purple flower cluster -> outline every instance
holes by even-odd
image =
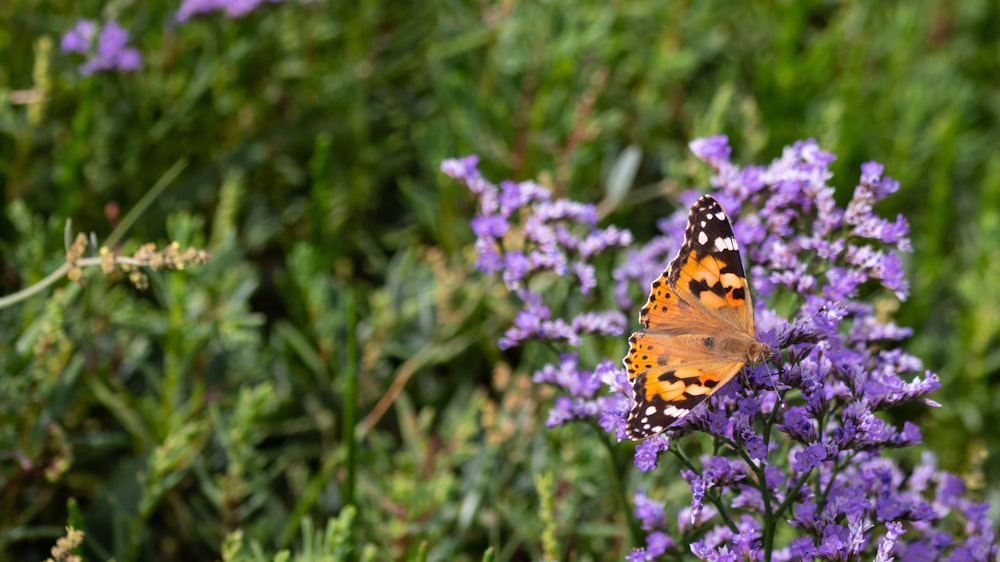
[[[596,229],[597,215],[594,205],[578,203],[564,199],[553,200],[548,190],[532,182],[504,182],[498,187],[485,180],[478,171],[478,156],[465,157],[442,162],[442,171],[466,185],[479,199],[479,213],[470,223],[477,238],[476,247],[479,257],[478,268],[486,273],[503,272],[504,283],[513,291],[522,291],[527,277],[544,271],[575,278],[581,293],[586,294],[596,286],[595,268],[588,261],[609,248],[628,246],[632,240],[630,232],[611,227]]]
[[[279,3],[284,0],[184,0],[177,12],[176,17],[177,22],[183,23],[195,16],[223,11],[228,18],[241,18],[252,12],[265,3]]]
[[[919,360],[891,346],[912,333],[879,318],[872,304],[860,298],[862,288],[884,288],[904,300],[908,291],[897,252],[910,250],[906,219],[885,220],[874,214],[873,205],[899,188],[875,162],[863,165],[861,179],[846,210],[838,209],[829,185],[831,156],[811,141],[797,142],[769,166],[741,168],[729,162],[730,151],[724,136],[692,142],[692,151],[716,169],[713,185],[733,220],[736,235],[751,267],[751,283],[757,297],[758,337],[783,353],[775,364],[747,369],[746,384],[730,384],[671,433],[675,443],[686,431],[708,432],[732,459],[725,468],[720,455],[682,472],[693,491],[689,517],[698,518],[710,499],[720,522],[691,548],[700,559],[847,560],[867,556],[918,560],[929,551],[928,559],[988,560],[997,552],[993,532],[981,506],[955,496],[933,502],[929,487],[907,488],[904,473],[883,455],[883,450],[919,444],[919,428],[908,422],[897,428],[876,413],[915,400],[937,405],[925,397],[941,386],[935,374],[923,369]],[[965,532],[952,535],[940,532],[938,522],[948,514],[965,520]],[[647,245],[658,253],[666,240],[676,240],[683,225],[677,217],[664,223],[674,230]],[[801,535],[785,546],[773,544],[778,525],[795,526]],[[796,303],[788,318],[766,307],[767,298]],[[636,465],[648,471],[649,454],[637,448]],[[755,520],[758,528],[727,524],[740,518]],[[937,480],[948,482],[955,477],[925,468]],[[615,279],[632,279],[625,273]]]
[[[665,532],[666,526],[666,518],[663,506],[652,500],[642,491],[638,491],[635,495],[635,514],[642,524],[642,530],[647,532],[645,548],[637,548],[625,559],[629,562],[644,562],[656,559],[669,551],[673,553],[680,553],[679,548],[675,541]]]
[[[887,449],[918,445],[922,436],[915,424],[891,424],[880,412],[910,401],[938,405],[926,397],[940,386],[936,375],[924,369],[918,359],[896,348],[912,332],[883,319],[863,296],[882,290],[904,301],[909,291],[898,252],[911,250],[906,219],[884,220],[873,207],[900,187],[875,162],[862,165],[860,182],[845,210],[836,206],[829,167],[834,158],[812,141],[797,142],[768,166],[739,167],[729,161],[731,151],[725,136],[693,141],[692,151],[716,170],[712,182],[717,198],[733,220],[734,231],[750,267],[758,338],[781,353],[769,364],[750,367],[666,433],[641,442],[635,449],[635,465],[643,471],[654,470],[663,451],[677,455],[693,501],[676,515],[676,541],[671,539],[665,515],[644,493],[636,496],[636,512],[648,534],[645,547],[631,553],[629,560],[652,560],[685,544],[702,560],[926,560],[992,560],[996,553],[995,537],[983,505],[969,501],[956,477],[937,470],[931,455],[909,476],[884,455]],[[536,340],[580,346],[580,332],[620,336],[626,327],[620,315],[635,310],[634,298],[642,298],[680,243],[688,211],[683,207],[659,224],[664,234],[639,247],[627,248],[620,266],[611,273],[618,310],[579,313],[587,301],[564,298],[567,319],[555,317],[534,287],[553,287],[527,281],[541,275],[572,278],[581,295],[594,291],[597,273],[587,259],[598,252],[630,245],[629,233],[612,228],[598,230],[592,206],[551,200],[549,192],[532,183],[504,182],[499,189],[479,176],[474,158],[445,161],[443,171],[466,184],[479,199],[479,214],[473,222],[481,270],[499,274],[525,305],[501,343],[502,348]],[[614,358],[600,363],[596,369],[580,368],[577,354],[568,354],[537,372],[534,380],[556,385],[567,391],[550,414],[549,426],[593,417],[620,440],[632,399],[632,386]],[[692,461],[684,454],[683,437],[692,432],[706,433],[714,440],[713,455]],[[775,543],[791,529],[797,537],[783,544]],[[688,205],[699,196],[688,192],[680,198]],[[781,302],[781,310],[769,309],[768,302]],[[597,396],[599,388],[611,388],[609,395]]]
[[[103,71],[134,71],[142,68],[142,58],[138,50],[128,46],[129,33],[114,21],[110,21],[101,28],[99,34],[97,24],[90,20],[82,19],[61,38],[61,50],[65,53],[75,53],[87,57],[85,61],[79,68],[80,75],[86,76]]]
[[[580,368],[577,354],[569,353],[561,355],[559,363],[546,365],[540,370],[536,371],[533,378],[534,382],[551,384],[565,390],[570,395],[558,397],[546,423],[547,427],[555,427],[576,419],[594,418],[610,407],[610,403],[621,399],[610,396],[596,396],[601,389],[606,388],[608,378],[616,376],[618,368],[610,361],[602,361],[594,370]]]
[[[467,186],[478,199],[478,214],[470,223],[477,238],[478,268],[485,273],[501,272],[504,284],[524,303],[511,327],[499,341],[500,349],[509,349],[533,340],[579,347],[585,335],[622,337],[626,327],[626,315],[619,310],[590,311],[561,317],[544,301],[542,293],[532,288],[537,284],[552,290],[555,280],[567,279],[563,289],[586,297],[597,285],[596,268],[591,262],[609,249],[627,247],[632,241],[630,232],[611,227],[597,228],[598,217],[594,206],[561,199],[553,199],[550,191],[533,182],[503,182],[499,187],[484,179],[478,169],[478,157],[445,160],[441,167],[446,174]],[[557,363],[546,365],[535,374],[535,381],[554,384],[568,393],[557,398],[547,423],[550,428],[573,420],[599,417],[603,412],[627,406],[628,398],[623,394],[595,396],[601,389],[616,385],[623,390],[629,385],[614,361],[604,361],[591,368],[581,368],[577,354],[564,354]],[[567,302],[579,302],[573,296]]]

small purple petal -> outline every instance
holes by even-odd
[[[694,140],[689,143],[690,150],[699,158],[717,168],[722,164],[729,163],[731,153],[731,149],[728,143],[728,137],[724,135],[718,135]]]
[[[73,53],[84,55],[89,54],[97,31],[97,27],[94,21],[84,19],[80,19],[73,28],[66,33],[61,39],[60,49],[66,54]]]

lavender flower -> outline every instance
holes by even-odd
[[[665,528],[666,522],[663,506],[650,499],[644,492],[640,490],[635,495],[635,509],[637,518],[641,520],[643,530],[650,531],[657,529]]]
[[[284,0],[184,0],[175,16],[178,23],[183,23],[195,16],[222,11],[230,18],[241,18],[254,11],[266,2],[274,4],[282,2]]]
[[[631,233],[614,227],[599,228],[595,206],[552,197],[549,191],[532,182],[503,182],[499,187],[485,180],[477,169],[478,157],[445,160],[441,166],[443,172],[466,185],[479,200],[477,216],[470,223],[477,238],[475,246],[479,257],[477,267],[485,273],[500,273],[505,286],[516,295],[523,304],[511,327],[498,342],[501,349],[509,349],[533,340],[575,347],[581,346],[586,336],[623,336],[627,321],[621,310],[601,310],[572,314],[562,312],[546,303],[542,294],[530,289],[532,282],[543,280],[546,286],[562,280],[567,290],[582,297],[589,294],[597,285],[594,260],[610,250],[627,246],[631,241]],[[546,365],[535,374],[536,381],[555,385],[569,394],[557,398],[546,425],[553,427],[578,419],[600,418],[602,427],[625,436],[621,415],[605,416],[604,412],[626,410],[629,399],[622,394],[595,396],[599,389],[611,383],[619,371],[610,360],[588,367],[579,367],[577,354],[564,354],[559,362]],[[626,381],[620,386],[623,390],[629,386]]]
[[[657,459],[662,452],[669,450],[670,444],[669,437],[665,434],[659,434],[643,441],[636,446],[634,458],[635,466],[645,473],[656,468],[657,463]],[[619,439],[623,438],[623,435],[618,435]]]
[[[635,548],[626,558],[627,561],[648,561],[658,559],[667,552],[680,553],[679,547],[666,531],[666,521],[663,506],[652,500],[642,491],[638,491],[634,497],[636,517],[642,522],[642,529],[647,532],[645,548]]]
[[[95,37],[97,32],[97,27],[94,22],[86,19],[80,19],[72,29],[65,33],[61,39],[61,49],[65,54],[74,53],[84,55],[89,54]]]
[[[82,19],[61,38],[61,48],[64,53],[80,54],[88,57],[79,68],[81,76],[88,76],[97,72],[118,70],[128,72],[142,68],[142,59],[138,50],[128,46],[129,34],[116,22],[110,21],[97,33],[97,24],[87,19]],[[96,35],[96,50],[94,43]]]
[[[706,533],[704,538],[691,544],[690,550],[698,559],[738,562],[746,560],[759,560],[761,555],[759,540],[760,530],[756,521],[748,517],[744,517],[736,525],[735,533],[731,526],[718,527]]]
[[[893,522],[888,522],[886,525],[886,533],[882,540],[879,544],[876,557],[874,562],[892,562],[893,558],[890,554],[896,541],[901,535],[905,533],[905,529],[901,523]]]
[[[916,424],[893,425],[878,413],[910,401],[937,406],[928,396],[941,386],[936,375],[896,346],[913,332],[882,319],[864,296],[880,290],[905,301],[909,290],[899,253],[911,250],[905,218],[883,219],[874,212],[875,204],[900,188],[877,163],[865,163],[847,209],[837,208],[829,165],[835,158],[810,140],[795,143],[768,166],[736,166],[725,136],[693,141],[690,149],[716,171],[711,183],[733,222],[735,233],[747,259],[755,302],[757,337],[781,353],[769,364],[748,368],[672,428],[635,446],[634,464],[643,472],[655,470],[663,452],[677,456],[691,491],[691,504],[678,508],[674,533],[667,526],[671,518],[644,493],[635,497],[635,510],[647,533],[645,545],[633,551],[627,560],[652,560],[665,553],[682,554],[670,536],[680,536],[696,557],[706,560],[939,560],[993,560],[998,549],[985,504],[970,501],[960,480],[937,469],[930,452],[909,476],[884,454],[887,449],[918,445],[922,436]],[[476,158],[444,161],[442,170],[467,186],[479,200],[478,215],[473,221],[480,270],[500,275],[524,306],[500,344],[506,348],[538,341],[579,348],[588,336],[623,336],[640,300],[679,246],[693,192],[680,195],[685,206],[659,223],[662,235],[633,248],[629,232],[612,227],[598,229],[594,207],[553,198],[534,182],[491,184],[479,175]],[[594,353],[573,353],[537,371],[535,381],[562,388],[547,425],[598,418],[600,427],[621,441],[633,390],[614,357],[598,361],[595,369],[579,362]],[[609,277],[615,282],[610,296],[598,281],[607,277],[590,258],[615,251],[622,257]],[[690,433],[704,433],[714,442],[712,455],[690,460],[685,453]],[[567,300],[565,288],[554,292],[558,308],[544,300],[562,278],[577,290]],[[618,308],[593,310],[598,304],[610,302]],[[782,302],[781,311],[769,308],[771,302]]]

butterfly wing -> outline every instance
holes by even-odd
[[[745,364],[744,360],[735,359],[733,354],[717,344],[720,337],[707,334],[683,334],[672,336],[662,333],[640,333],[631,335],[629,352],[625,360],[634,389],[634,403],[626,427],[628,436],[633,439],[642,439],[662,431],[686,415],[695,407],[731,380]]]
[[[683,244],[677,256],[668,268],[668,283],[680,299],[722,320],[743,333],[751,336],[755,335],[753,306],[741,257],[731,224],[725,212],[715,199],[707,195],[698,200],[691,210]]]

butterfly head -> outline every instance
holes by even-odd
[[[747,358],[750,363],[761,363],[767,361],[774,355],[774,351],[766,344],[755,340],[749,347],[747,353]]]

